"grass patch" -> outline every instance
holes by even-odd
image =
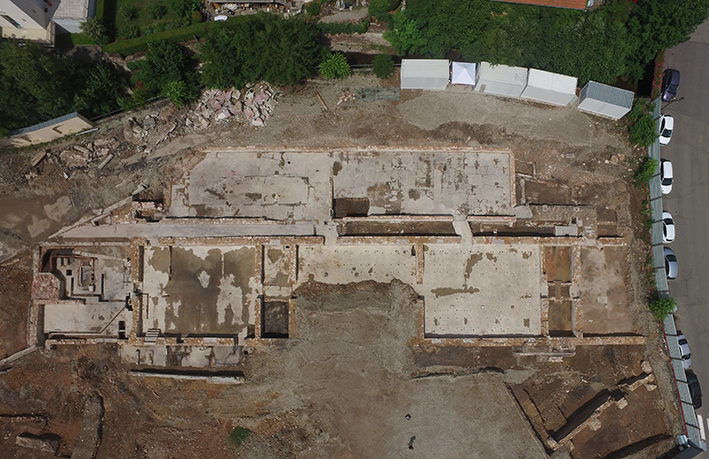
[[[229,435],[229,442],[236,446],[240,446],[252,432],[247,428],[238,426],[232,430]]]
[[[103,47],[104,52],[113,53],[117,53],[126,56],[147,50],[147,43],[152,40],[164,39],[175,42],[183,42],[191,40],[196,36],[200,38],[205,36],[210,23],[208,22],[194,24],[190,26],[152,34],[150,35],[112,43]]]
[[[125,38],[132,28],[140,29],[141,35],[149,35],[155,32],[160,32],[172,29],[177,29],[183,25],[181,16],[170,8],[167,8],[167,0],[104,0],[107,1],[116,1],[117,7],[115,16],[115,38],[120,39]],[[161,18],[156,19],[151,16],[149,8],[151,4],[160,4],[165,6],[165,13]],[[132,10],[136,13],[134,18],[127,17],[124,11]]]
[[[56,36],[56,41],[57,45],[62,46],[85,45],[92,45],[96,43],[86,35],[81,33],[68,33],[66,34],[61,34]]]

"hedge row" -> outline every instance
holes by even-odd
[[[163,39],[175,42],[183,42],[191,40],[196,36],[200,38],[205,36],[210,23],[208,22],[203,22],[181,28],[152,34],[132,39],[119,41],[110,44],[103,47],[103,51],[109,53],[117,53],[126,56],[147,50],[147,44],[149,41]]]
[[[358,23],[343,22],[331,23],[318,22],[317,25],[319,31],[324,34],[328,34],[332,35],[337,34],[362,34],[366,32],[370,24],[368,20],[365,20]]]

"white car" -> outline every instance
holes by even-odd
[[[662,215],[663,231],[663,243],[667,244],[673,242],[675,238],[675,225],[672,217],[670,213],[663,211]]]
[[[673,130],[674,124],[674,118],[669,115],[662,115],[660,122],[659,141],[660,145],[666,145],[670,142]]]
[[[684,334],[680,331],[678,331],[678,336],[677,336],[680,348],[683,368],[686,369],[691,365],[691,353],[688,344],[688,342]]]
[[[225,15],[218,15],[214,17],[214,21],[227,21],[228,17]]]
[[[672,164],[669,160],[662,159],[661,161],[660,170],[661,188],[663,196],[670,193],[672,189],[673,179],[673,169]]]

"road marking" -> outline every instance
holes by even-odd
[[[705,429],[704,424],[704,420],[702,416],[702,415],[697,414],[698,425],[700,430],[700,436],[703,441],[706,441]]]

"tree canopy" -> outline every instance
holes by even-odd
[[[263,80],[276,85],[292,85],[300,83],[314,74],[320,56],[317,44],[317,30],[315,26],[298,18],[285,19],[279,16],[262,13],[254,15],[234,17],[228,21],[212,25],[201,49],[202,58],[206,62],[203,68],[203,82],[211,87],[225,88],[231,86],[242,87],[251,82]]]
[[[653,60],[660,50],[682,43],[709,15],[709,0],[678,0],[680,4],[666,0],[644,0],[634,3],[623,0],[610,0],[594,11],[581,11],[477,0],[408,0],[406,9],[395,14],[392,22],[393,30],[384,33],[399,55],[420,54],[441,59],[453,50],[464,60],[473,62],[486,61],[496,64],[525,66],[577,76],[581,85],[590,80],[611,84],[621,75],[635,79],[642,78],[645,65]]]
[[[0,119],[0,131],[7,131],[29,126],[76,111],[86,116],[91,117],[111,111],[117,107],[117,100],[126,85],[124,77],[115,68],[99,64],[86,64],[52,52],[38,44],[30,42],[21,44],[0,38]]]

